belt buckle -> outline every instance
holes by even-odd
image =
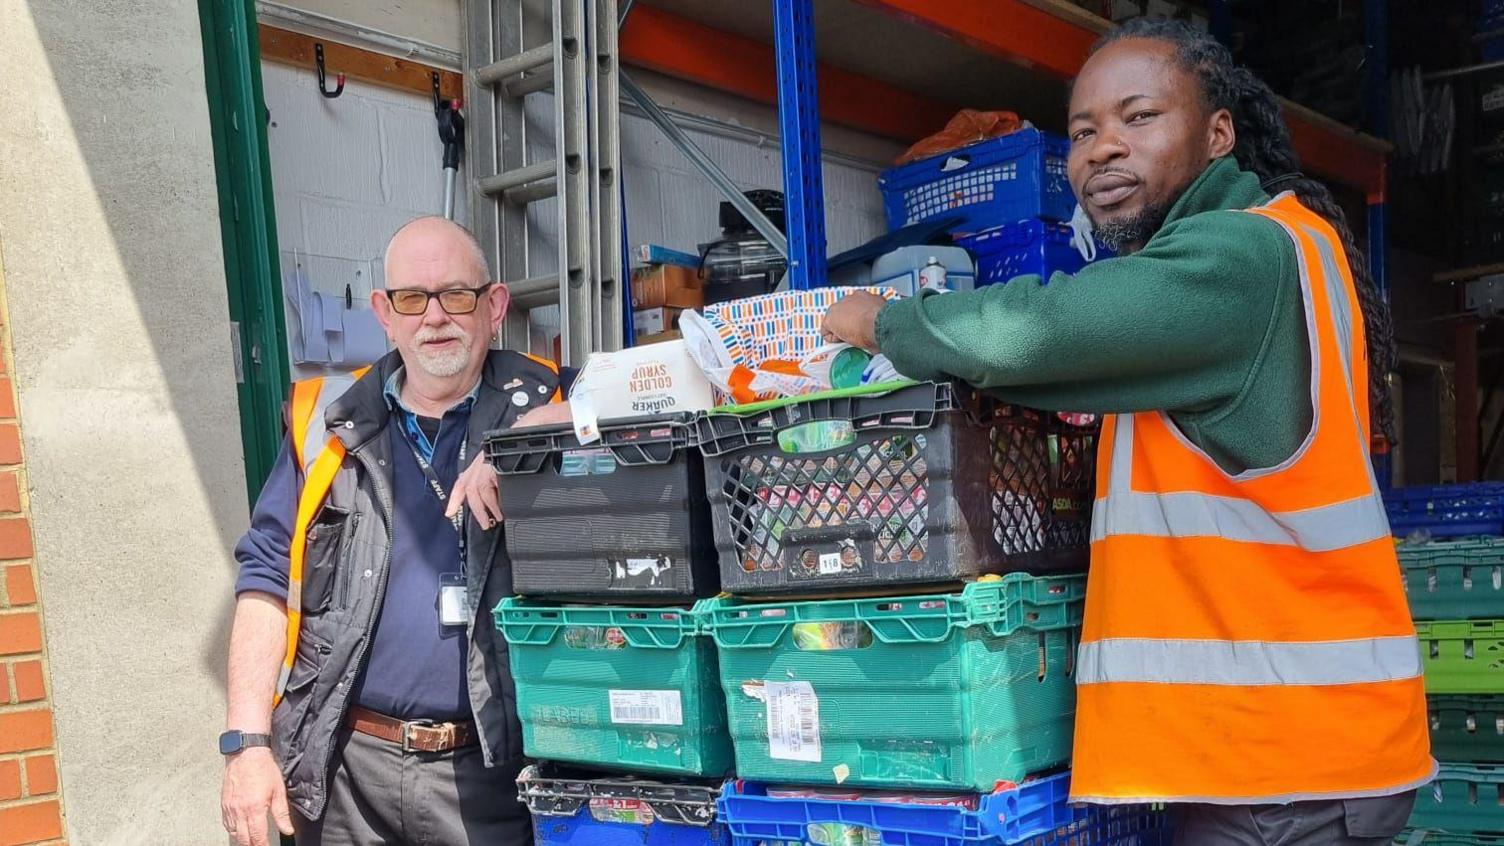
[[[413,738],[413,734],[412,730],[418,728],[431,728],[436,725],[432,720],[424,719],[405,721],[402,725],[402,730],[401,749],[403,753],[409,753],[417,751],[426,751],[416,749],[412,744]]]

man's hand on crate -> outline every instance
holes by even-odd
[[[847,295],[830,307],[827,311],[821,326],[821,333],[825,340],[845,342],[873,353],[879,352],[875,334],[877,315],[888,302],[882,297],[865,291],[858,291]]]
[[[499,503],[497,475],[481,455],[460,476],[450,497],[445,515],[452,520],[461,508],[468,507],[481,527],[488,530],[505,518]],[[519,417],[512,427],[517,428],[565,423],[571,420],[570,403],[564,402],[538,407]]]

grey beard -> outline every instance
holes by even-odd
[[[1162,227],[1170,209],[1169,203],[1147,205],[1131,216],[1100,223],[1093,221],[1093,233],[1099,242],[1117,254],[1124,255],[1139,250]]]

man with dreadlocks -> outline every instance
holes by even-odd
[[[947,295],[926,294],[891,304],[855,293],[829,311],[825,334],[885,353],[900,372],[918,379],[961,379],[1007,400],[1044,409],[1104,412],[1088,591],[1077,675],[1079,695],[1072,792],[1078,802],[1173,802],[1179,844],[1270,846],[1387,843],[1405,824],[1417,787],[1433,778],[1419,654],[1370,460],[1370,408],[1382,422],[1389,415],[1384,376],[1392,357],[1388,318],[1338,205],[1322,185],[1301,175],[1274,94],[1215,41],[1179,23],[1134,22],[1103,39],[1076,79],[1069,106],[1070,180],[1100,239],[1120,254],[1079,271]]]

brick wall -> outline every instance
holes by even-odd
[[[4,273],[0,271],[0,846],[61,845],[64,831],[53,720],[40,605],[25,491],[24,465],[19,436],[7,315],[3,306]]]

